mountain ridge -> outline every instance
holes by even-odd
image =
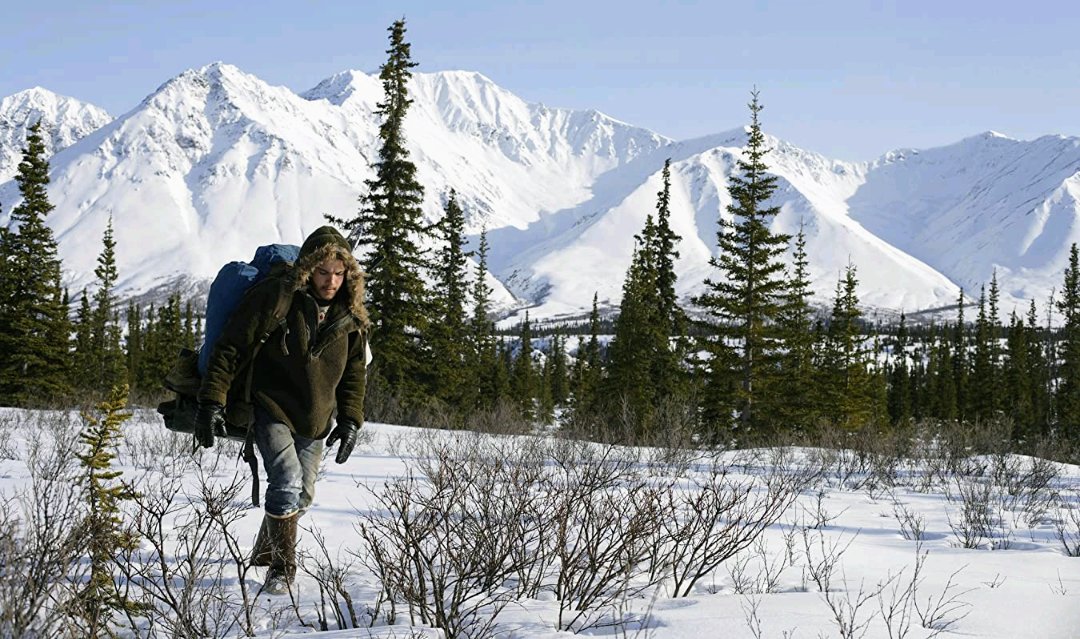
[[[340,71],[300,93],[271,85],[231,65],[219,61],[173,76],[128,113],[114,119],[74,100],[67,111],[41,109],[55,130],[74,131],[55,138],[50,196],[57,209],[50,217],[73,290],[93,285],[92,272],[107,219],[114,218],[122,295],[166,286],[171,278],[209,279],[224,261],[247,258],[259,243],[299,241],[329,214],[348,217],[354,212],[377,153],[377,103],[382,97],[378,77],[354,70]],[[491,272],[500,308],[530,307],[534,317],[580,314],[596,294],[611,307],[617,304],[626,267],[645,216],[654,210],[663,161],[672,157],[672,224],[680,235],[679,294],[685,302],[699,291],[702,279],[717,276],[706,262],[715,251],[717,222],[729,203],[727,183],[745,144],[745,126],[689,140],[673,140],[591,110],[558,109],[522,100],[477,71],[415,73],[410,88],[413,105],[405,122],[409,148],[425,191],[423,209],[429,220],[437,219],[451,187],[465,210],[473,239],[484,227],[489,231]],[[934,149],[896,149],[868,162],[854,163],[831,159],[770,136],[766,162],[777,181],[775,231],[806,233],[815,301],[827,303],[847,262],[857,265],[861,299],[866,306],[914,311],[953,303],[961,286],[970,293],[996,272],[1004,295],[1002,307],[1033,297],[1041,304],[1060,279],[1069,243],[1080,240],[1080,138],[1049,136],[1025,142],[989,130]],[[18,199],[14,183],[0,172],[0,224]],[[0,141],[0,159],[22,148],[11,125]],[[0,123],[24,116],[7,97],[0,104]],[[89,113],[95,128],[79,127]],[[47,105],[47,91],[36,98]]]

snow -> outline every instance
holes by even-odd
[[[865,637],[890,637],[880,607],[895,601],[912,579],[921,549],[924,554],[915,598],[924,611],[941,598],[948,603],[938,629],[951,622],[938,636],[1023,639],[1080,637],[1080,559],[1066,556],[1054,533],[1053,518],[1066,514],[1053,506],[1028,518],[1036,501],[1021,495],[1009,505],[1008,493],[1001,493],[997,533],[974,549],[961,548],[952,527],[962,519],[961,503],[947,498],[968,484],[956,474],[943,483],[927,481],[926,468],[915,465],[899,467],[895,486],[872,483],[866,473],[857,472],[857,457],[844,453],[830,458],[824,476],[804,489],[796,502],[755,544],[725,562],[684,597],[673,597],[666,589],[649,589],[619,605],[647,621],[644,627],[586,629],[581,636],[626,636],[698,639],[702,637],[831,637],[839,634],[836,618],[808,568],[835,559],[828,595],[840,611],[891,578],[881,596],[868,598],[853,616],[857,623],[868,622]],[[523,451],[537,439],[418,429],[384,424],[366,424],[360,446],[343,466],[325,459],[313,509],[303,518],[300,546],[314,552],[314,530],[323,535],[332,558],[341,560],[364,548],[355,526],[363,515],[380,512],[374,496],[384,484],[419,470],[441,443],[461,452],[480,442]],[[41,423],[65,423],[53,414],[1,408],[0,494],[8,498],[30,481],[25,459],[26,439],[47,430]],[[165,431],[153,411],[139,410],[124,426],[126,442],[120,449],[120,468],[129,481],[145,476],[145,467],[166,467],[189,454],[187,437],[169,446],[175,458],[153,453]],[[575,636],[554,627],[559,605],[546,588],[535,598],[515,601],[498,616],[495,636],[546,639]],[[830,453],[819,449],[767,449],[723,452],[717,459],[738,480],[767,476],[777,462],[792,470]],[[676,486],[687,487],[708,473],[708,456],[694,457],[684,473],[658,463],[659,456],[648,450],[613,449],[644,468],[656,483],[677,476]],[[271,628],[268,611],[288,605],[287,597],[259,597],[255,612],[257,637],[310,636],[292,615],[285,615],[276,631]],[[1039,496],[1064,495],[1074,509],[1080,507],[1080,467],[1054,466],[1058,472]],[[374,604],[379,581],[355,560],[345,582],[359,609]],[[219,448],[197,454],[213,473],[211,484],[224,485],[248,469]],[[326,633],[327,637],[437,637],[439,633],[415,634],[401,622],[397,626]],[[261,518],[261,510],[249,506],[232,528],[245,551],[249,550]],[[297,583],[299,608],[311,620],[320,597],[314,579],[301,572]],[[970,459],[972,465],[1002,463],[1019,470],[1032,470],[1034,458],[1005,456]],[[173,488],[185,498],[196,496],[195,466],[187,463],[188,473]],[[903,536],[901,522],[922,522],[921,542]],[[934,636],[914,618],[907,638]],[[264,569],[248,574],[250,588],[257,589]],[[226,588],[238,597],[238,587],[234,577]],[[69,414],[68,428],[78,420]],[[247,499],[246,487],[236,499]]]
[[[183,278],[206,281],[227,261],[247,258],[261,243],[296,243],[331,216],[354,215],[378,149],[376,108],[383,92],[378,76],[354,70],[339,72],[300,94],[272,85],[225,62],[179,73],[116,121],[98,108],[36,88],[0,101],[0,224],[19,201],[12,177],[29,119],[40,117],[56,131],[49,139],[52,169],[50,224],[56,232],[70,290],[94,286],[93,272],[108,218],[114,219],[121,296],[137,295]],[[707,264],[716,249],[717,219],[727,214],[727,185],[745,142],[745,126],[692,140],[675,141],[592,110],[559,109],[525,101],[478,73],[464,70],[415,74],[409,92],[414,101],[405,124],[410,153],[425,191],[423,214],[436,220],[451,188],[456,190],[473,240],[486,227],[491,241],[489,263],[497,309],[528,308],[538,318],[587,313],[594,293],[616,307],[636,234],[655,204],[663,161],[672,159],[672,226],[681,236],[678,293],[684,301],[700,292],[703,279],[718,276]],[[997,273],[1005,313],[1034,299],[1042,306],[1061,281],[1070,245],[1080,239],[1080,137],[1050,136],[1023,142],[990,130],[938,149],[897,149],[872,162],[852,163],[830,159],[768,135],[767,163],[777,179],[775,231],[788,233],[805,228],[812,290],[816,303],[829,305],[838,276],[850,261],[858,269],[860,299],[865,306],[908,312],[952,304],[960,287],[971,293]]]

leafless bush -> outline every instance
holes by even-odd
[[[668,554],[662,562],[669,567],[673,596],[688,597],[698,581],[712,572],[724,562],[750,546],[767,528],[780,520],[804,489],[817,479],[813,472],[791,466],[777,466],[767,469],[762,477],[739,479],[730,476],[726,466],[716,462],[705,475],[692,481],[690,488],[679,494],[675,517],[667,517],[664,522],[671,541]]]
[[[841,639],[857,639],[865,636],[870,623],[873,619],[873,615],[862,612],[871,602],[877,600],[889,583],[889,579],[883,583],[878,583],[874,587],[867,589],[864,582],[860,582],[857,592],[852,592],[845,588],[841,590],[826,589],[820,594],[832,613],[833,619]],[[846,587],[847,582],[846,574],[842,579]]]
[[[73,623],[79,585],[88,577],[89,566],[80,561],[85,549],[83,523],[85,514],[79,489],[72,480],[76,429],[49,428],[52,434],[36,428],[25,431],[29,435],[27,462],[30,473],[30,484],[14,496],[5,496],[0,503],[0,594],[0,635],[14,637],[78,637],[83,633]]]
[[[742,553],[733,559],[728,570],[736,594],[770,594],[778,591],[782,573],[790,566],[789,560],[790,554],[785,552],[773,556],[769,554],[766,542],[763,537],[759,537],[754,543],[751,551]],[[757,570],[754,574],[750,573],[751,566]]]
[[[922,628],[932,631],[926,639],[930,639],[951,629],[971,612],[971,605],[961,598],[972,590],[961,590],[955,581],[956,576],[964,569],[960,568],[951,574],[940,592],[928,594],[924,601],[920,600],[917,594],[914,599],[914,607]],[[913,580],[918,588],[922,583],[918,576],[921,570],[918,565]],[[925,560],[925,554],[920,556]]]
[[[199,467],[197,492],[193,495],[178,490],[173,481],[148,481],[137,486],[135,526],[144,546],[117,556],[117,565],[129,589],[127,597],[141,605],[148,633],[182,638],[223,637],[242,632],[249,636],[254,633],[253,602],[247,578],[248,558],[229,528],[241,517],[246,505],[238,496],[243,492],[245,478],[241,473],[222,486],[214,482],[204,468]],[[228,587],[234,580],[239,587],[239,595]]]
[[[811,507],[802,506],[802,512],[807,516],[804,520],[804,525],[810,528],[817,529],[823,528],[846,512],[847,508],[836,513],[830,513],[825,505],[825,501],[828,495],[827,491],[823,488],[819,488],[814,494],[813,502]]]
[[[925,531],[925,517],[921,514],[911,511],[894,496],[892,504],[893,513],[898,523],[900,532],[904,539],[909,540],[920,541],[923,539]]]
[[[855,540],[854,536],[846,540],[840,535],[829,537],[819,532],[813,532],[809,529],[804,527],[801,532],[803,556],[806,562],[804,566],[805,576],[815,583],[819,592],[825,593],[832,588],[833,579],[840,564],[840,559]]]
[[[576,632],[603,625],[617,626],[624,621],[610,614],[614,605],[627,596],[633,596],[654,584],[645,578],[649,573],[648,566],[641,565],[649,554],[649,541],[659,521],[657,496],[644,481],[637,481],[623,487],[597,490],[591,476],[561,492],[555,515],[556,529],[556,553],[558,560],[555,593],[559,602],[558,629]]]
[[[299,570],[310,576],[316,583],[319,593],[319,604],[316,608],[319,631],[329,631],[329,621],[328,608],[332,613],[337,629],[357,628],[361,627],[360,619],[364,615],[357,612],[357,607],[347,586],[347,582],[353,567],[352,559],[342,557],[340,551],[333,555],[327,547],[325,536],[315,527],[305,529],[313,540],[315,551],[300,551],[298,561]]]
[[[1058,497],[1058,515],[1055,519],[1055,533],[1063,548],[1066,555],[1070,557],[1080,557],[1080,490],[1073,489],[1070,497],[1069,493],[1061,493]]]
[[[987,482],[957,474],[953,479],[950,490],[945,494],[950,501],[959,504],[959,512],[947,512],[947,517],[950,528],[958,544],[963,548],[974,549],[980,548],[985,540],[991,539],[996,515],[992,507],[993,493],[992,486]]]
[[[513,596],[505,584],[518,572],[511,524],[524,516],[518,487],[506,483],[501,464],[482,463],[479,458],[445,446],[424,466],[421,476],[410,473],[371,491],[378,508],[362,514],[358,529],[367,549],[357,557],[375,570],[382,583],[381,612],[389,620],[395,618],[397,602],[408,606],[411,618],[443,630],[449,639],[492,637],[495,618]]]

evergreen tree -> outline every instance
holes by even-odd
[[[788,277],[789,287],[778,321],[785,347],[780,363],[780,376],[777,382],[777,392],[773,393],[771,401],[767,398],[775,423],[784,428],[803,430],[814,424],[817,408],[815,383],[813,318],[810,303],[810,285],[804,233],[801,226],[795,238],[793,257],[793,270]]]
[[[101,394],[125,384],[127,376],[126,365],[121,340],[121,332],[115,307],[114,289],[118,276],[115,260],[115,244],[111,217],[103,237],[103,250],[99,257],[95,272],[98,282],[98,288],[94,297],[94,307],[92,316],[91,349],[94,365],[90,382],[94,390]]]
[[[96,362],[94,346],[93,325],[93,311],[85,288],[81,295],[81,299],[74,326],[74,337],[72,357],[70,386],[86,391],[93,379],[93,374]]]
[[[476,408],[489,409],[494,407],[506,393],[507,377],[502,369],[497,346],[494,337],[494,326],[489,316],[491,288],[486,282],[488,246],[486,228],[481,233],[478,247],[475,254],[476,260],[476,267],[471,289],[472,311],[469,323],[469,370],[473,372],[466,382],[467,394],[462,399],[463,406]]]
[[[431,326],[429,341],[436,356],[432,360],[432,372],[435,396],[457,409],[464,409],[467,381],[479,372],[468,367],[469,334],[466,315],[466,279],[467,255],[463,248],[464,238],[464,214],[457,201],[456,193],[451,190],[444,208],[444,215],[435,228],[442,241],[434,262],[435,300],[436,317]]]
[[[894,350],[891,357],[891,365],[888,401],[888,408],[891,421],[896,424],[908,424],[913,417],[911,374],[909,370],[907,350],[908,346],[908,338],[905,315],[902,311],[899,323]]]
[[[31,125],[15,179],[23,199],[10,213],[11,228],[3,237],[4,274],[8,284],[2,288],[6,298],[0,301],[0,369],[0,405],[23,405],[56,398],[68,392],[70,329],[64,291],[61,285],[61,264],[52,230],[44,221],[53,208],[47,194],[49,164],[45,156],[46,151],[40,124]]]
[[[1014,434],[1019,439],[1027,439],[1033,434],[1035,422],[1034,402],[1035,375],[1030,359],[1031,352],[1029,328],[1025,326],[1024,321],[1013,312],[1010,316],[1010,320],[1007,338],[1007,356],[1004,369],[1006,404],[1008,412],[1014,423]]]
[[[1080,260],[1075,242],[1070,249],[1069,262],[1064,274],[1061,296],[1057,303],[1057,308],[1063,318],[1063,325],[1060,332],[1058,382],[1056,397],[1057,421],[1061,434],[1071,440],[1080,440]]]
[[[758,118],[762,107],[754,90],[750,104],[751,124],[744,156],[738,162],[739,174],[732,176],[729,191],[732,202],[727,209],[732,219],[721,218],[718,234],[719,254],[710,259],[710,265],[720,270],[722,278],[705,280],[706,292],[694,301],[716,322],[720,341],[731,340],[739,350],[735,373],[738,380],[736,403],[740,428],[749,431],[766,423],[769,415],[756,412],[756,405],[768,392],[774,381],[780,349],[780,335],[777,323],[787,294],[787,285],[783,278],[783,264],[779,257],[786,249],[790,236],[772,232],[768,225],[779,211],[779,207],[766,205],[776,187],[776,177],[767,174],[764,158],[768,151]],[[712,370],[708,383],[726,385],[724,371]],[[713,357],[708,361],[711,367],[728,365],[724,357]],[[705,391],[711,395],[722,393],[724,389],[713,386]]]
[[[602,355],[599,339],[600,325],[597,294],[595,292],[589,319],[589,339],[584,345],[579,337],[577,358],[573,367],[570,420],[579,425],[587,423],[598,414],[601,386],[603,380]]]
[[[1051,371],[1049,350],[1051,342],[1048,331],[1043,331],[1039,325],[1035,301],[1031,300],[1027,316],[1027,330],[1030,337],[1028,347],[1030,365],[1032,372],[1031,380],[1032,426],[1032,436],[1048,435],[1051,419],[1051,395],[1050,391]]]
[[[656,388],[656,396],[662,398],[677,397],[686,393],[686,380],[681,364],[689,348],[685,336],[688,322],[684,312],[679,305],[676,293],[677,276],[674,262],[681,256],[675,248],[682,238],[671,229],[670,222],[671,159],[667,158],[662,171],[662,189],[657,195],[655,231],[651,237],[643,232],[644,243],[648,245],[654,265],[658,307],[656,332],[665,337],[663,347],[657,354],[651,366],[651,379]]]
[[[990,325],[986,307],[986,296],[985,287],[981,287],[974,332],[975,336],[975,341],[971,364],[972,386],[969,395],[969,405],[966,415],[973,420],[985,420],[992,416],[992,396],[993,392],[992,381],[991,346]]]
[[[954,380],[953,384],[956,397],[956,418],[962,421],[966,418],[966,411],[969,404],[968,382],[969,378],[969,360],[967,336],[967,328],[964,317],[964,310],[965,306],[963,288],[959,292],[957,304],[958,315],[953,334],[953,341],[951,347]]]
[[[114,581],[112,567],[114,552],[136,548],[139,540],[123,528],[120,504],[134,495],[119,479],[123,472],[112,469],[112,461],[116,458],[115,449],[121,435],[120,426],[132,415],[123,412],[127,402],[127,386],[112,389],[109,398],[99,405],[100,416],[84,413],[83,418],[87,425],[80,437],[86,449],[77,455],[83,470],[81,480],[88,508],[85,531],[90,563],[90,577],[80,595],[81,612],[85,622],[85,632],[88,637],[111,636],[109,621],[116,611],[136,611],[135,603],[126,600]]]
[[[128,383],[133,392],[142,390],[137,383],[137,375],[142,366],[141,361],[145,347],[144,338],[144,331],[141,308],[134,301],[130,301],[126,312],[127,330],[127,337],[125,341],[126,351],[126,363],[128,374]]]
[[[528,311],[520,327],[519,342],[520,346],[514,359],[512,369],[511,390],[513,398],[518,405],[524,417],[529,420],[538,417],[534,401],[538,394],[538,383],[533,358],[532,334]]]
[[[357,216],[350,221],[333,220],[348,230],[353,246],[366,248],[368,281],[366,303],[372,324],[371,339],[374,355],[373,372],[383,378],[392,390],[406,400],[424,396],[431,355],[420,337],[427,335],[432,314],[431,305],[422,275],[430,267],[421,248],[429,231],[423,223],[421,207],[423,188],[416,179],[416,167],[410,159],[404,136],[404,120],[412,101],[408,95],[408,83],[416,63],[411,60],[411,45],[405,41],[405,22],[403,18],[390,26],[388,58],[379,71],[385,97],[377,105],[376,113],[383,118],[379,131],[378,160],[374,163],[375,177],[365,182],[367,193],[361,197],[361,208]]]
[[[551,374],[550,386],[553,406],[565,406],[569,398],[570,392],[568,382],[568,367],[565,346],[565,337],[557,330],[552,337],[551,348],[548,356],[551,363]]]
[[[861,313],[858,307],[856,266],[849,264],[838,283],[827,335],[822,380],[820,387],[826,401],[824,412],[835,424],[850,430],[858,429],[872,422],[878,414],[878,401],[873,374],[870,368],[871,351],[864,346],[859,324]]]
[[[934,335],[927,368],[928,388],[927,412],[931,415],[944,420],[954,420],[958,418],[958,404],[957,400],[955,366],[952,353],[953,341],[942,335]]]
[[[623,415],[630,420],[637,435],[643,435],[650,429],[652,417],[659,397],[658,390],[655,364],[659,358],[668,358],[670,353],[670,339],[664,327],[668,325],[667,319],[659,317],[661,309],[657,276],[655,248],[656,228],[651,215],[648,215],[642,234],[636,237],[637,245],[625,278],[619,314],[615,321],[613,338],[609,346],[607,374],[604,384],[603,396],[609,401],[608,413]]]

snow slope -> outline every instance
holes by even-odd
[[[59,106],[38,109],[56,127],[50,196],[57,209],[48,220],[57,233],[70,287],[93,286],[93,270],[107,219],[115,219],[120,294],[136,294],[172,283],[181,275],[204,281],[226,260],[248,258],[256,246],[270,242],[298,242],[329,215],[352,216],[377,152],[379,78],[356,71],[340,72],[298,95],[222,62],[175,76],[115,122],[89,107]],[[672,159],[672,225],[681,236],[678,289],[684,300],[699,292],[704,278],[717,276],[707,264],[716,247],[717,219],[726,214],[728,182],[746,139],[742,128],[692,140],[674,141],[594,111],[575,111],[527,103],[475,71],[449,71],[414,75],[405,134],[425,192],[424,215],[437,220],[450,188],[457,192],[473,237],[486,227],[491,238],[490,266],[500,307],[529,307],[534,318],[582,313],[597,292],[603,306],[617,305],[635,234],[654,207],[663,160]],[[860,299],[868,307],[910,311],[951,304],[962,286],[971,298],[996,270],[1006,312],[1030,297],[1043,304],[1051,288],[1059,285],[1080,212],[1080,138],[1048,137],[1023,142],[990,132],[938,149],[894,151],[868,164],[835,161],[769,136],[768,166],[779,179],[773,203],[782,209],[773,226],[779,232],[806,231],[813,291],[819,303],[829,303],[841,271],[849,262],[857,267]],[[47,103],[38,90],[0,102],[0,123],[25,121],[29,102]],[[24,134],[11,124],[0,130],[0,159],[16,157]],[[0,224],[19,199],[14,182],[0,183]]]

